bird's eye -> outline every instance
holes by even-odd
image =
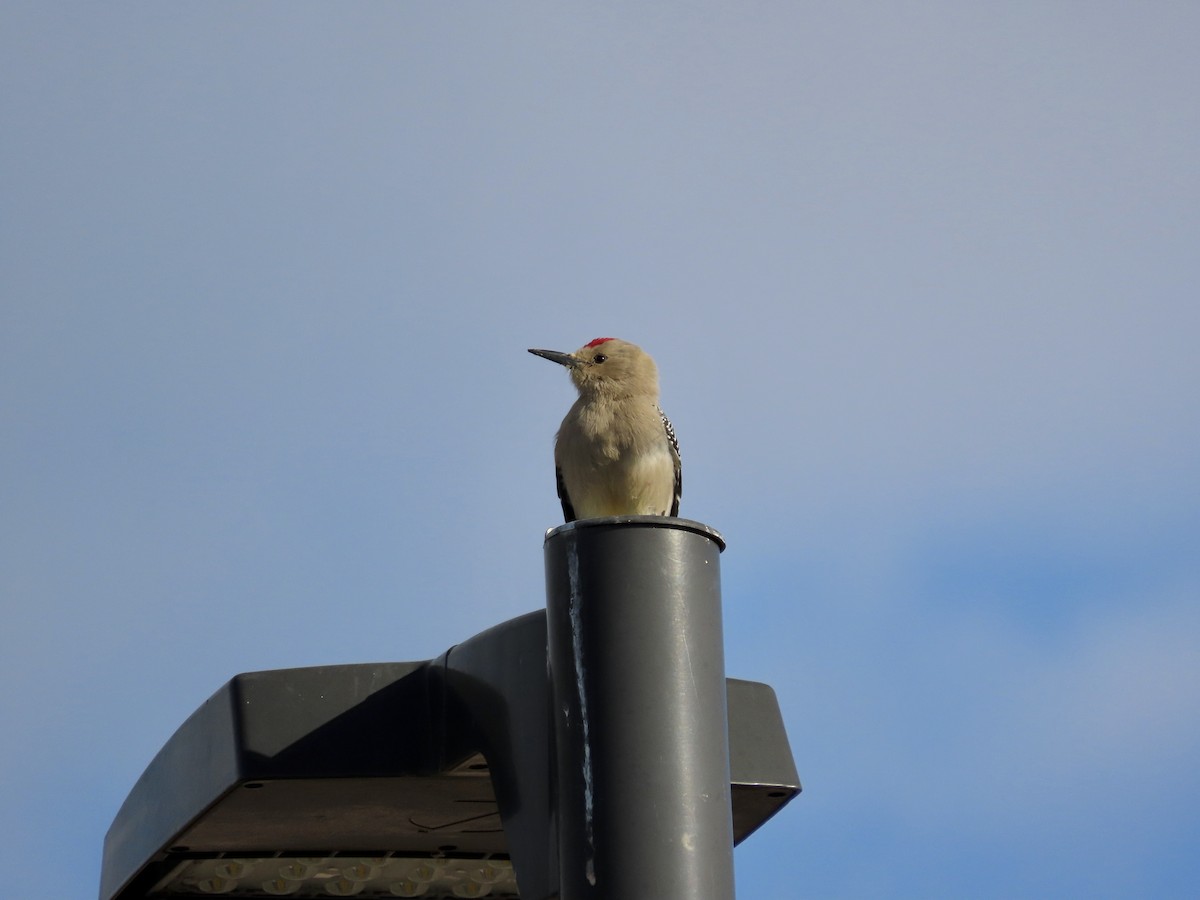
[[[598,354],[594,357],[593,361],[595,364],[599,364],[605,362],[607,358],[607,356],[603,354]]]

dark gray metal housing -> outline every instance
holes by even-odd
[[[105,838],[99,898],[117,900],[157,896],[154,888],[185,861],[213,857],[428,855],[432,857],[510,857],[523,900],[544,900],[559,891],[553,765],[555,742],[547,664],[547,616],[538,610],[470,637],[435,660],[275,670],[237,675],[194,712],[163,747],[130,792]],[[799,792],[800,786],[773,690],[764,684],[731,680],[727,681],[731,802],[727,802],[735,842],[745,838]]]

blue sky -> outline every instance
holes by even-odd
[[[559,517],[551,470],[551,437],[573,394],[565,375],[524,348],[572,349],[601,334],[634,340],[655,355],[686,466],[682,514],[722,530],[728,674],[775,686],[806,792],[736,852],[741,897],[1184,897],[1195,893],[1200,825],[1200,361],[1199,9],[1188,3],[824,4],[53,4],[9,2],[0,34],[0,459],[0,692],[3,866],[9,896],[95,896],[103,833],[145,764],[195,707],[233,674],[266,668],[430,658],[483,628],[543,605],[541,536]]]

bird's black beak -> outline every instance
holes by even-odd
[[[557,351],[538,349],[529,349],[528,352],[569,368],[573,368],[582,365],[582,361],[571,354]]]

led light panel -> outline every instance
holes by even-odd
[[[367,857],[276,857],[251,858],[229,857],[184,860],[157,884],[149,896],[174,899],[219,896],[242,898],[280,896],[302,898],[354,897],[367,898],[476,898],[487,897],[502,900],[519,897],[511,861],[500,858],[409,857],[401,856]]]

